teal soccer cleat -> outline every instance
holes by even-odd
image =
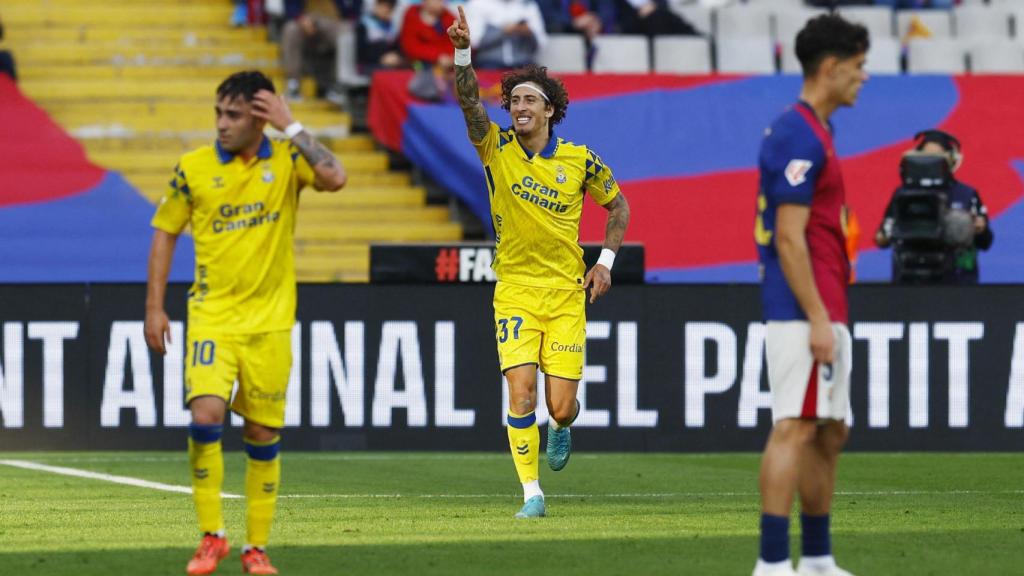
[[[518,513],[514,514],[516,519],[534,518],[545,517],[545,505],[543,496],[533,496],[525,502],[523,506]]]
[[[556,431],[549,426],[547,436],[547,446],[546,451],[548,464],[552,471],[561,471],[567,464],[571,455],[572,447],[571,433],[568,427],[562,428]]]

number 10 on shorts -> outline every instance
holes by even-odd
[[[192,366],[201,365],[210,365],[213,363],[215,351],[215,343],[211,340],[207,340],[203,341],[193,341],[192,358]]]
[[[523,317],[514,316],[510,318],[498,320],[498,328],[499,332],[498,339],[499,344],[507,341],[509,336],[509,324],[512,323],[512,337],[515,341],[519,339],[519,330],[523,322]]]

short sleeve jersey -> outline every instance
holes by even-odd
[[[775,244],[776,216],[779,205],[792,204],[807,206],[810,212],[805,234],[816,286],[832,321],[846,323],[848,319],[847,289],[850,273],[842,221],[845,208],[845,191],[838,158],[835,152],[830,129],[822,124],[808,104],[800,101],[776,119],[764,136],[759,154],[760,188],[757,200],[757,216],[755,234],[761,268],[761,290],[764,320],[802,320],[806,317],[784,276]]]
[[[496,255],[493,266],[499,281],[528,286],[561,289],[581,290],[585,271],[579,239],[579,226],[585,194],[589,194],[599,205],[607,205],[621,192],[610,170],[595,152],[585,146],[572,143],[552,135],[546,148],[536,155],[523,148],[516,138],[514,128],[501,129],[491,122],[487,135],[475,147],[483,165],[496,238]]]
[[[313,182],[314,174],[309,164],[290,143],[264,138],[257,154],[247,162],[215,145],[202,147],[182,156],[152,220],[153,227],[177,235],[190,225],[194,241],[196,264],[194,282],[189,293],[189,325],[196,328],[237,333],[256,333],[290,329],[295,322],[296,290],[293,245],[295,215],[300,190]]]

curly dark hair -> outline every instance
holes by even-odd
[[[514,87],[525,82],[530,82],[540,86],[549,99],[549,105],[554,108],[554,112],[549,121],[549,131],[564,118],[569,104],[568,92],[561,80],[548,76],[546,67],[535,65],[530,65],[525,68],[508,72],[503,75],[501,83],[501,105],[504,110],[510,111],[511,101],[511,93]]]
[[[264,89],[274,93],[275,89],[272,81],[259,71],[252,70],[234,73],[219,85],[216,92],[218,101],[226,97],[232,100],[241,96],[246,102],[251,102],[257,92]]]
[[[797,35],[795,45],[795,51],[803,70],[804,77],[810,77],[816,74],[823,60],[828,56],[836,56],[841,59],[851,58],[867,51],[870,45],[868,30],[863,25],[850,22],[835,13],[829,13],[811,19]]]

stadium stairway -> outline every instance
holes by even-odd
[[[277,46],[266,40],[263,29],[229,27],[230,0],[4,0],[0,12],[6,33],[5,47],[15,53],[21,89],[82,143],[93,163],[121,172],[141,194],[155,203],[163,193],[179,154],[214,140],[213,94],[219,81],[239,69],[257,68],[269,73],[279,87],[282,83]],[[297,118],[341,158],[350,175],[349,185],[338,194],[302,193],[296,233],[296,263],[298,279],[305,282],[368,281],[370,241],[452,241],[462,239],[462,226],[450,220],[447,209],[426,205],[426,190],[413,184],[408,173],[389,170],[387,157],[368,135],[350,135],[351,117],[329,104],[309,97],[314,87],[308,83],[303,86],[307,99],[290,105]]]

